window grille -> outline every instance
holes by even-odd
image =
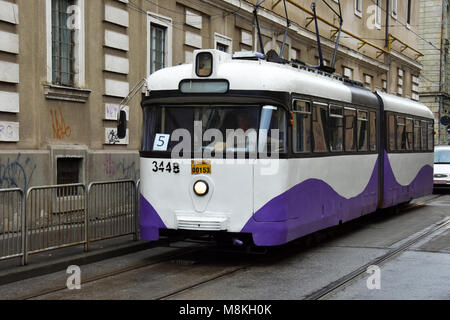
[[[67,22],[69,17],[68,8],[74,4],[75,0],[52,0],[52,83],[65,86],[74,86],[74,64],[75,60],[74,53],[75,44],[74,39],[74,29],[68,27]]]
[[[151,73],[153,73],[165,67],[166,63],[165,59],[166,55],[166,28],[156,25],[152,24],[151,27]]]

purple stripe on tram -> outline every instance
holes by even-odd
[[[339,224],[339,221],[347,221],[376,210],[378,198],[378,160],[370,179],[364,191],[359,195],[353,198],[347,199],[341,196],[325,182],[317,179],[309,179],[297,185],[270,201],[257,212],[247,223],[241,232],[252,233],[255,244],[261,246],[271,246],[280,245],[313,232]]]
[[[384,173],[384,198],[382,208],[386,208],[397,204],[410,201],[412,199],[431,194],[433,190],[433,168],[429,165],[425,165],[418,173],[413,181],[409,185],[405,186],[399,184],[395,177],[394,173],[391,166],[387,152],[384,152],[384,159],[385,166]]]
[[[376,211],[378,199],[378,160],[368,184],[362,193],[355,197],[348,199],[341,196],[324,181],[313,179],[307,180],[301,183],[270,201],[258,211],[247,223],[241,232],[246,233],[252,233],[255,244],[261,246],[273,246],[282,244],[322,229],[337,225],[340,221],[345,222],[369,213]],[[399,184],[395,178],[386,153],[385,154],[385,163],[384,182],[386,187],[392,190],[385,193],[387,207],[393,205],[408,201],[413,198],[431,194],[433,185],[432,177],[433,169],[427,165],[421,169],[412,183],[408,186],[404,187]]]
[[[155,241],[159,240],[159,229],[165,229],[167,228],[156,211],[150,203],[141,195],[140,198],[140,225],[141,239],[149,241]]]

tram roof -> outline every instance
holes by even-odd
[[[380,92],[376,92],[381,98],[383,102],[385,111],[389,111],[413,115],[432,119],[434,118],[433,114],[430,109],[426,106],[422,104],[409,99],[407,99],[393,95]]]
[[[206,79],[227,79],[230,85],[229,89],[234,90],[269,91],[294,93],[351,103],[352,101],[352,92],[349,86],[341,82],[320,74],[300,69],[296,69],[289,65],[284,65],[260,60],[256,61],[242,60],[232,60],[230,59],[214,66],[215,70],[214,76]],[[154,73],[148,77],[148,86],[150,91],[173,90],[178,90],[181,81],[188,79],[200,79],[195,74],[193,63],[163,69]]]
[[[260,59],[251,60],[243,59],[232,59],[232,55],[216,50],[195,50],[194,55],[194,62],[198,53],[209,52],[213,55],[213,72],[210,77],[197,77],[195,64],[186,64],[167,68],[157,71],[147,78],[149,91],[166,91],[179,90],[181,81],[194,79],[203,80],[228,80],[230,90],[268,91],[293,93],[338,101],[345,103],[362,105],[377,108],[379,104],[377,97],[371,91],[335,76],[305,67],[294,68],[293,65],[270,62]],[[420,116],[427,118],[433,118],[432,112],[424,105],[414,101],[389,94],[377,92],[383,102],[385,110]]]

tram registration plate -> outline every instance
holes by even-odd
[[[209,161],[192,161],[192,175],[209,174],[211,174],[211,162]]]

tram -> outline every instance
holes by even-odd
[[[240,244],[248,242],[258,246],[277,246],[314,232],[344,223],[383,208],[395,206],[433,192],[433,114],[427,107],[417,102],[381,92],[371,92],[360,83],[310,68],[295,62],[285,63],[270,62],[256,53],[237,53],[233,55],[215,50],[196,50],[193,63],[163,69],[147,77],[147,91],[142,97],[143,120],[141,162],[140,228],[142,240],[155,241],[165,234],[208,234]]]

